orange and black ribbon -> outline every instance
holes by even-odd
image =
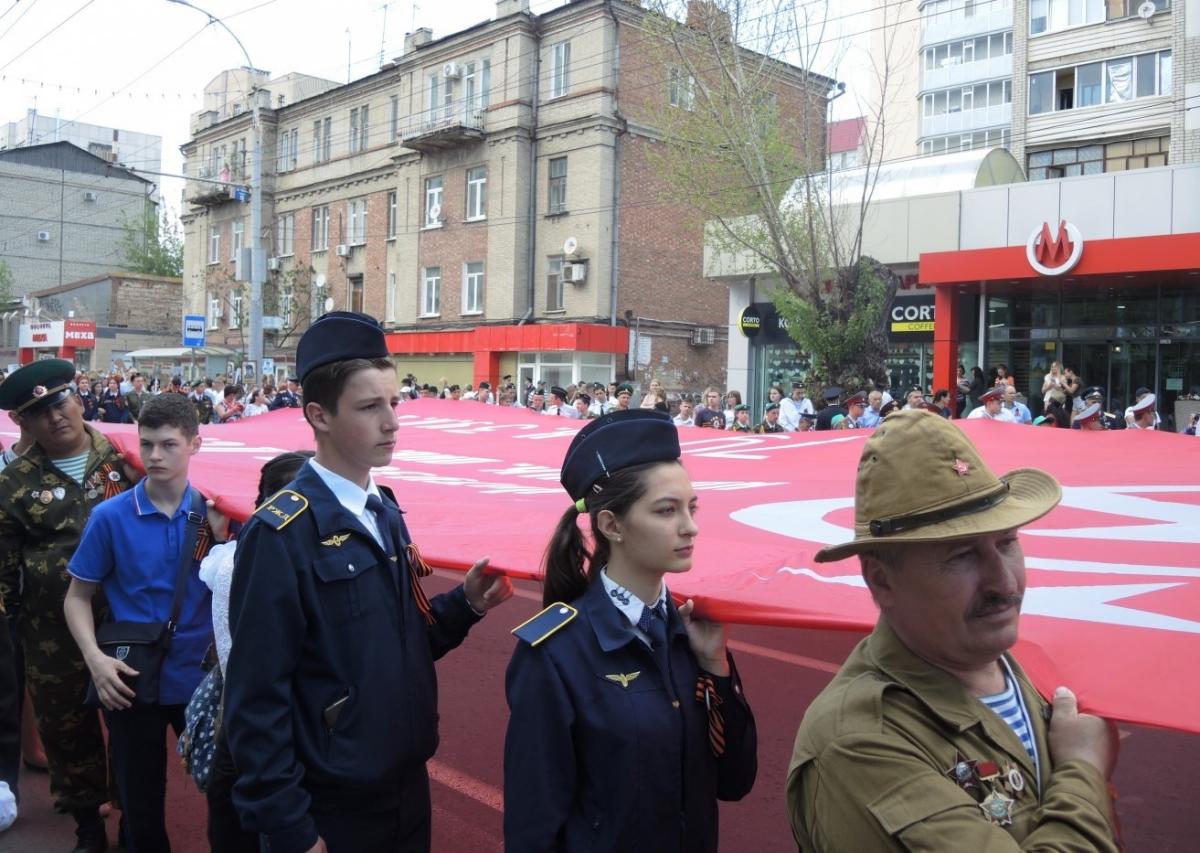
[[[213,536],[211,527],[206,517],[202,522],[197,535],[197,545],[193,556],[194,560],[199,561],[203,560],[213,544]]]
[[[710,746],[714,755],[718,758],[722,756],[725,750],[724,722],[720,707],[723,701],[717,691],[713,676],[706,674],[701,674],[698,678],[696,685],[696,700],[706,706],[708,715],[708,731]]]
[[[410,542],[406,547],[406,553],[410,570],[409,575],[411,590],[415,601],[427,624],[432,625],[436,622],[430,603],[419,582],[419,578],[431,576],[433,568],[423,559],[416,544]]]
[[[104,494],[104,500],[117,496],[123,491],[121,483],[120,474],[111,463],[105,463],[100,466],[100,471],[103,480]],[[115,479],[110,475],[116,472],[119,476]]]

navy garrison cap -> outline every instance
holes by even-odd
[[[338,311],[324,314],[305,331],[297,347],[297,372],[301,382],[315,369],[335,362],[353,359],[366,359],[387,358],[389,354],[383,329],[375,319],[365,314]]]
[[[678,460],[681,454],[677,429],[668,414],[659,411],[639,409],[613,412],[590,422],[576,435],[568,449],[561,471],[560,482],[573,500],[585,498],[596,484],[602,486],[605,479],[620,470],[642,464]]]
[[[43,410],[56,404],[70,395],[70,384],[75,376],[75,367],[72,362],[60,359],[53,359],[33,362],[13,372],[0,385],[0,409],[13,411],[18,414]]]

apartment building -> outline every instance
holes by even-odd
[[[1015,0],[1014,98],[1018,108],[1014,117],[1014,153],[1025,166],[1030,180],[1093,174],[1197,161],[1200,152],[1200,0]]]
[[[162,138],[158,135],[70,120],[65,121],[59,117],[39,113],[35,108],[30,108],[23,119],[0,124],[0,150],[62,142],[68,142],[108,162],[151,173],[161,172]]]
[[[14,295],[18,296],[121,268],[126,261],[120,247],[124,221],[139,221],[151,203],[152,183],[68,142],[55,142],[0,150],[0,255],[14,275]]]
[[[239,348],[249,299],[235,267],[247,239],[246,152],[253,144],[248,91],[256,86],[264,130],[264,230],[269,229],[270,258],[264,296],[266,351],[282,373],[292,361],[296,340],[308,321],[329,309],[361,310],[383,319],[398,369],[426,381],[474,382],[508,376],[562,383],[654,376],[671,388],[724,382],[723,342],[729,328],[725,293],[704,280],[702,224],[691,212],[671,202],[650,154],[659,143],[652,116],[666,105],[689,109],[689,81],[646,47],[646,13],[637,2],[580,0],[534,16],[526,0],[498,0],[494,19],[439,39],[425,28],[406,36],[404,54],[371,75],[343,86],[296,75],[275,81],[250,70],[214,81],[212,91],[241,91],[222,112],[212,106],[192,122],[185,209],[185,298],[193,311],[207,313],[211,340]],[[771,65],[780,110],[795,109],[801,98],[824,98],[831,81],[781,63]],[[824,140],[823,109],[817,108],[812,133]],[[278,87],[287,79],[295,86],[280,104]],[[706,20],[704,4],[691,3],[689,11]]]
[[[1013,0],[928,0],[920,4],[920,33],[919,152],[924,155],[1010,145],[1012,137],[1013,69]]]

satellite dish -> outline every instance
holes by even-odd
[[[562,250],[563,254],[568,256],[576,254],[578,247],[578,239],[572,236],[566,239],[563,245]]]
[[[1144,20],[1148,20],[1154,16],[1157,10],[1157,8],[1153,0],[1146,0],[1137,7],[1137,15]]]

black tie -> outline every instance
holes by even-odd
[[[368,494],[366,506],[374,515],[383,545],[383,549],[390,557],[390,570],[393,580],[399,584],[399,560],[400,554],[396,535],[391,523],[390,515],[378,494]]]
[[[667,639],[667,623],[663,605],[659,604],[653,607],[645,606],[637,626],[651,638],[651,650],[663,674],[664,679],[668,679],[669,665],[669,653]]]

